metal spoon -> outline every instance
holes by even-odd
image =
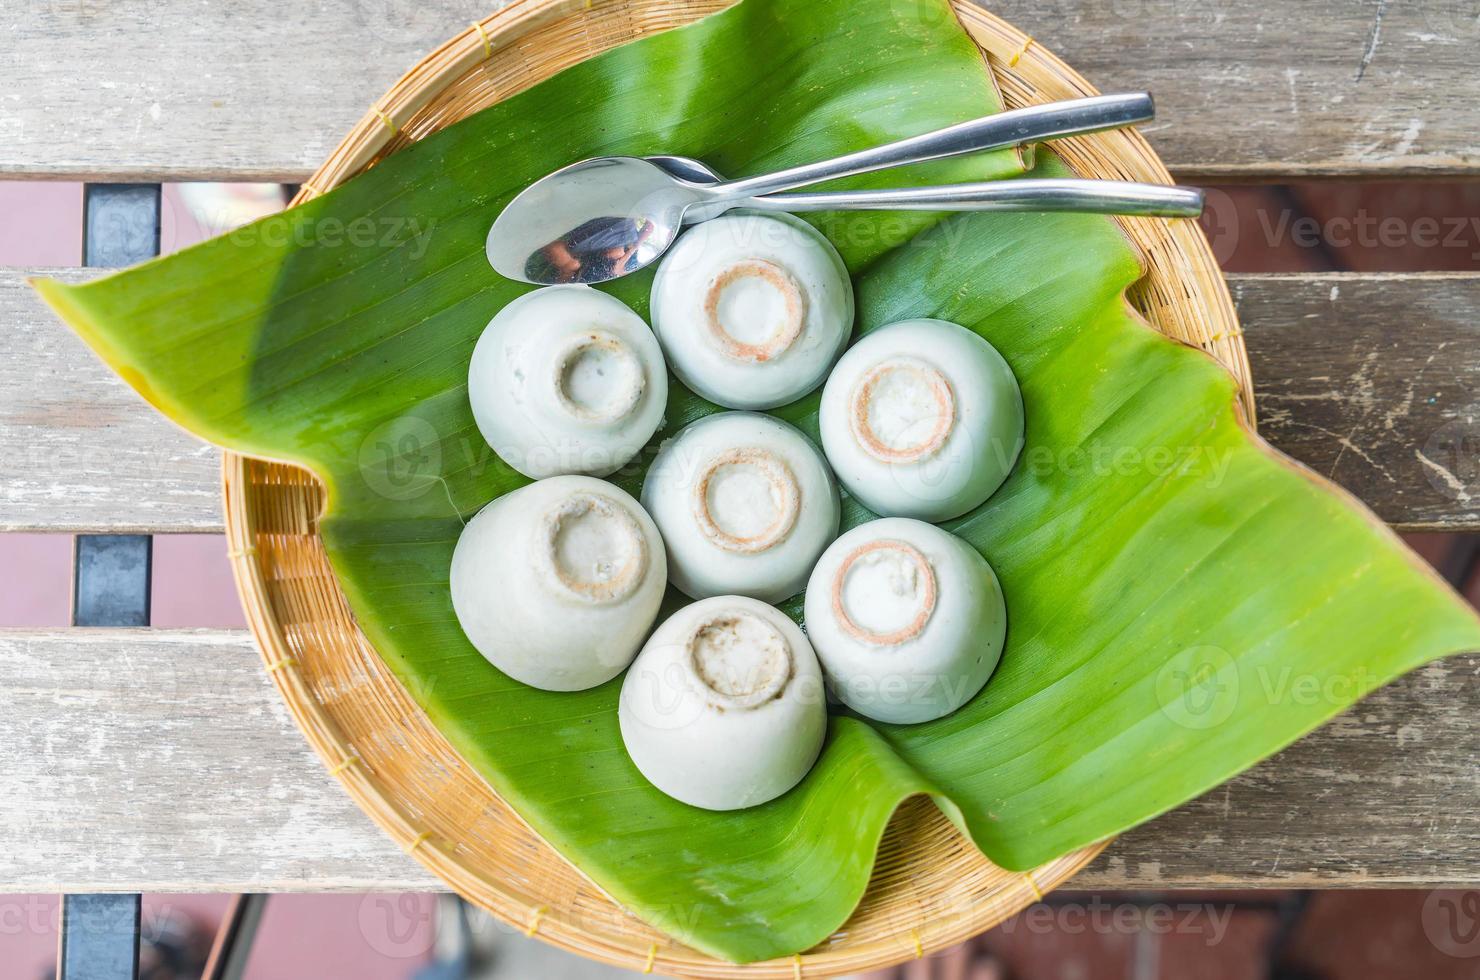
[[[1096,179],[1055,178],[996,181],[897,189],[839,192],[788,193],[756,197],[726,206],[789,212],[844,210],[911,210],[1067,212],[1170,217],[1198,217],[1203,209],[1205,193],[1198,188]],[[678,178],[698,184],[718,182],[723,179],[703,162],[687,157],[653,156],[645,158]],[[712,218],[705,208],[692,208],[685,214],[685,225]]]
[[[682,222],[686,225],[700,223],[733,208],[790,212],[849,210],[916,210],[1065,212],[1172,217],[1196,217],[1203,211],[1204,191],[1188,187],[1089,179],[1022,179],[914,188],[861,191],[776,194],[717,205],[704,205],[688,209]],[[636,225],[623,221],[589,227],[580,252],[584,259],[564,277],[554,277],[553,282],[603,282],[628,273],[610,271],[632,256],[643,240]],[[719,183],[723,178],[698,159],[675,156],[653,156],[644,158],[679,179],[699,184]],[[573,273],[584,270],[587,278],[579,278]],[[598,240],[593,228],[603,236]]]
[[[690,209],[701,207],[706,218],[768,194],[845,176],[968,153],[1111,129],[1150,119],[1155,112],[1150,95],[1141,93],[1072,100],[1005,112],[827,160],[741,180],[699,183],[679,178],[643,157],[602,157],[579,162],[544,177],[516,196],[497,218],[487,237],[487,256],[494,269],[508,278],[540,284],[567,282],[598,283],[630,274],[654,262],[673,243]]]

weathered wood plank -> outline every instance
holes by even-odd
[[[17,270],[0,270],[0,330],[5,338],[5,356],[0,358],[0,459],[0,530],[104,531],[118,533],[149,533],[155,531],[218,531],[222,529],[219,453],[158,415],[46,309]],[[46,270],[73,282],[97,275],[89,270]]]
[[[1480,528],[1480,326],[1472,312],[1480,307],[1480,274],[1304,274],[1287,276],[1243,275],[1229,278],[1248,334],[1264,434],[1273,444],[1353,491],[1393,525],[1408,530]],[[7,332],[9,356],[0,360],[0,442],[11,450],[0,456],[0,530],[209,531],[221,529],[217,454],[158,416],[104,367],[32,294],[21,272],[0,270],[0,328]],[[64,271],[73,280],[88,273]]]
[[[1480,318],[1480,275],[1440,273],[1391,275],[1327,274],[1233,276],[1229,280],[1247,336],[1261,433],[1275,446],[1354,492],[1388,522],[1412,530],[1480,527]]]
[[[0,75],[0,174],[100,180],[208,179],[302,181],[396,78],[437,45],[500,6],[500,0],[336,0],[287,6],[267,0],[204,4],[191,0],[105,2],[23,2],[13,16]],[[1151,88],[1159,98],[1160,116],[1149,135],[1173,170],[1184,176],[1263,177],[1296,174],[1473,174],[1480,170],[1480,111],[1463,80],[1473,77],[1472,53],[1480,39],[1480,10],[1460,0],[1265,3],[1248,0],[981,0],[987,6],[1060,54],[1103,90]]]
[[[1172,170],[1184,176],[1259,177],[1359,174],[1470,174],[1480,167],[1480,129],[1475,108],[1459,106],[1466,94],[1446,78],[1473,77],[1473,52],[1480,41],[1480,7],[1466,0],[1305,0],[1287,4],[1244,0],[976,0],[1050,48],[1103,91],[1149,88],[1158,98],[1158,120],[1144,130]]]
[[[0,632],[0,709],[10,734],[0,749],[0,835],[18,858],[0,878],[0,891],[255,891],[433,887],[433,878],[406,856],[362,814],[314,755],[270,682],[248,634],[236,631],[60,630],[45,632]]]
[[[1462,885],[1473,887],[1480,878],[1480,732],[1473,720],[1480,701],[1480,656],[1464,656],[1429,665],[1383,688],[1326,726],[1225,785],[1119,839],[1076,883],[1076,887],[1379,887]],[[1294,677],[1265,679],[1273,690],[1288,682],[1293,693],[1312,682]]]
[[[248,635],[230,631],[0,631],[0,710],[11,736],[0,743],[0,833],[10,846],[0,892],[142,889],[149,891],[435,889],[438,882],[392,844],[350,801],[307,746],[265,674]],[[1075,882],[1077,888],[1480,885],[1480,730],[1472,722],[1480,694],[1480,657],[1464,657],[1427,667],[1381,691],[1330,725],[1224,787],[1125,836]]]

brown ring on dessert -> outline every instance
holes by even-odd
[[[586,603],[597,604],[619,601],[634,592],[645,576],[648,560],[647,544],[641,528],[632,514],[617,501],[600,494],[576,493],[562,501],[543,516],[536,541],[535,564],[548,582],[569,597]],[[620,541],[620,550],[625,552],[624,561],[599,575],[584,574],[567,566],[561,555],[562,541],[582,518],[594,518],[602,525],[602,529]]]
[[[759,259],[744,259],[736,262],[720,271],[709,284],[703,303],[704,316],[711,335],[723,353],[735,359],[757,363],[765,362],[785,351],[797,340],[803,330],[805,315],[805,297],[800,287],[786,269],[775,263]],[[726,329],[719,312],[719,304],[726,288],[745,278],[759,279],[781,294],[785,307],[785,317],[781,325],[762,343],[747,343],[738,339]]]
[[[571,416],[581,421],[606,425],[621,420],[631,413],[641,398],[646,386],[646,376],[640,361],[624,340],[606,331],[593,330],[573,335],[557,351],[554,359],[553,388],[557,403]],[[608,353],[616,362],[620,376],[613,383],[619,386],[614,396],[595,406],[578,401],[571,391],[571,375],[583,358]]]
[[[752,446],[731,449],[709,459],[695,484],[693,502],[694,516],[701,531],[710,541],[725,550],[743,554],[755,554],[769,549],[785,539],[795,525],[801,506],[801,492],[795,476],[785,461],[777,453],[762,447]],[[722,527],[709,498],[711,486],[716,475],[726,467],[743,467],[757,470],[766,483],[776,507],[776,515],[769,525],[754,534],[746,535],[735,534]]]
[[[720,709],[752,710],[782,695],[794,672],[794,662],[791,648],[784,635],[771,623],[749,611],[734,608],[719,611],[695,624],[686,641],[685,648],[693,673],[706,690],[708,698]],[[755,642],[760,642],[760,656],[756,663],[743,665],[727,660],[726,653]]]
[[[853,390],[850,408],[851,428],[859,443],[871,456],[888,463],[904,463],[917,461],[939,450],[948,437],[956,421],[954,396],[948,380],[938,369],[922,360],[908,356],[890,358],[876,365],[860,378]],[[874,396],[882,383],[900,377],[924,390],[935,405],[934,424],[923,438],[907,445],[895,446],[886,441],[876,427],[871,408]]]
[[[903,541],[890,539],[871,541],[855,549],[845,557],[834,577],[831,588],[831,603],[835,619],[843,630],[855,639],[878,646],[895,646],[917,637],[924,629],[934,612],[937,599],[937,585],[934,572],[925,556],[913,546]],[[916,567],[924,587],[924,593],[915,616],[909,623],[891,632],[880,633],[858,624],[851,616],[843,595],[848,575],[853,566],[859,559],[877,551],[892,551],[902,556]]]

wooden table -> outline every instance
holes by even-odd
[[[442,885],[390,843],[324,773],[269,684],[245,632],[99,628],[0,631],[0,708],[10,736],[0,743],[0,826],[9,845],[0,889],[20,892],[437,889]],[[316,4],[156,2],[28,4],[7,32],[0,90],[0,176],[152,185],[162,180],[302,181],[399,72],[490,5],[480,0],[329,0]],[[1474,100],[1480,9],[1458,1],[1268,4],[1251,0],[1005,0],[991,5],[1108,90],[1153,89],[1160,120],[1146,130],[1179,178],[1193,182],[1301,177],[1404,178],[1480,175],[1480,112]],[[1480,885],[1480,658],[1461,658],[1426,668],[1390,686],[1311,737],[1211,794],[1119,840],[1077,883],[1090,888]],[[1261,432],[1277,447],[1344,484],[1398,529],[1480,530],[1480,274],[1314,274],[1232,276],[1256,377]],[[138,535],[222,530],[217,454],[160,418],[95,360],[28,292],[25,270],[0,270],[0,318],[7,340],[0,378],[0,529]],[[99,221],[96,265],[132,257],[126,227]],[[158,196],[148,187],[91,189],[89,203],[100,213],[130,195]]]

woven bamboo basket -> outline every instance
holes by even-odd
[[[820,946],[791,958],[736,967],[686,948],[629,915],[535,834],[453,750],[391,673],[356,625],[315,531],[324,491],[310,472],[228,453],[223,461],[226,525],[241,597],[269,673],[309,741],[360,806],[407,851],[455,890],[513,927],[572,952],[636,971],[693,977],[822,978],[890,966],[956,944],[1015,914],[1088,864],[1108,841],[1060,858],[1025,876],[992,866],[926,799],[902,806],[886,833],[866,895],[851,919]],[[300,201],[330,189],[412,142],[618,44],[690,22],[730,5],[734,0],[516,0],[448,41],[396,83],[302,188]],[[1121,225],[1143,255],[1148,274],[1131,293],[1131,302],[1158,331],[1209,352],[1232,372],[1242,387],[1242,409],[1252,422],[1252,389],[1246,354],[1229,294],[1202,232],[1191,223],[1127,218]],[[964,0],[953,0],[962,23],[985,53],[1009,108],[1096,93],[1087,82],[1024,33]],[[1132,130],[1056,142],[1055,147],[1081,176],[1170,183],[1170,175],[1145,140]]]

